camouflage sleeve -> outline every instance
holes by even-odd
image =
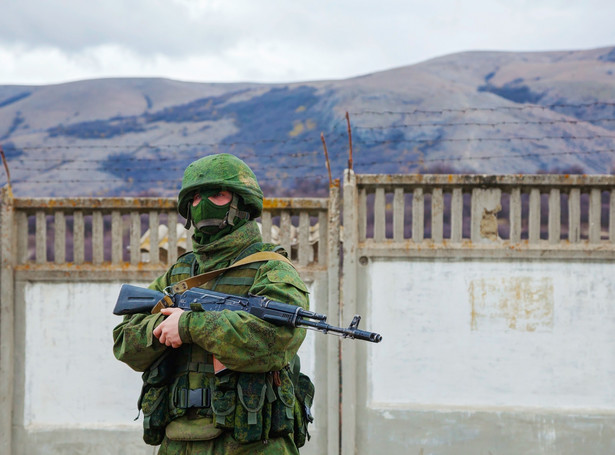
[[[161,355],[165,351],[166,346],[160,343],[153,333],[154,328],[162,322],[164,315],[160,314],[153,315],[149,314],[136,314],[125,316],[123,322],[116,326],[113,332],[114,342],[114,354],[117,359],[127,364],[136,371],[145,371],[149,365]]]
[[[288,364],[299,348],[305,337],[305,329],[296,329],[276,326],[244,312],[226,311],[220,312],[185,312],[180,319],[180,335],[183,341],[195,343],[216,356],[219,361],[232,370],[246,372],[264,372],[278,370]],[[273,300],[300,306],[307,309],[309,305],[307,289],[292,266],[280,261],[269,261],[260,268],[250,290],[253,294],[266,296]]]
[[[150,315],[152,314],[136,314],[132,315],[126,315],[121,323],[116,326],[113,331],[114,345],[113,351],[116,358],[121,361],[127,364],[136,371],[143,371],[166,350],[166,346],[160,343],[153,333],[154,328],[161,323],[164,317],[162,314]],[[149,289],[162,290],[166,285],[166,274],[158,278],[153,283],[149,285]]]
[[[168,277],[168,272],[155,279],[148,287],[150,289],[156,290],[160,292],[163,292],[166,287],[167,287],[169,282]]]

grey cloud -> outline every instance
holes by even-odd
[[[184,55],[197,51],[201,53],[215,52],[233,45],[240,32],[229,18],[213,11],[194,20],[183,3],[167,0],[107,0],[100,2],[85,2],[81,0],[48,1],[34,0],[9,0],[3,3],[0,18],[0,42],[7,44],[21,44],[33,47],[55,47],[67,52],[78,52],[91,47],[103,45],[120,45],[142,54],[155,54]]]
[[[282,0],[104,0],[99,2],[79,0],[1,0],[0,21],[0,45],[19,44],[34,48],[49,47],[71,54],[81,54],[94,46],[115,45],[146,57],[162,53],[171,60],[193,55],[227,57],[232,48],[257,48],[262,53],[295,52],[288,60],[301,59],[303,50],[313,58],[309,65],[326,65],[328,61],[360,61],[362,67],[378,61],[378,67],[406,64],[419,59],[465,49],[531,49],[539,45],[544,48],[571,46],[563,37],[574,36],[577,46],[591,46],[589,36],[599,36],[603,42],[612,34],[611,18],[615,13],[613,0],[586,0],[582,7],[562,0],[467,0],[440,0],[433,2],[414,0],[313,0],[309,2]],[[554,10],[560,20],[544,21]],[[565,17],[574,18],[579,27],[565,23]],[[516,22],[510,12],[518,12]]]
[[[387,0],[395,7],[374,10],[374,6],[362,5],[346,0],[335,2],[315,0],[309,3],[272,0],[233,0],[229,1],[203,0],[107,0],[100,2],[86,2],[82,0],[4,0],[0,17],[0,44],[22,44],[32,47],[54,47],[68,53],[77,53],[95,46],[118,45],[143,55],[164,54],[172,56],[219,54],[241,43],[258,46],[273,43],[295,43],[299,46],[316,48],[322,51],[339,52],[358,46],[362,37],[378,33],[369,24],[379,17],[405,13],[410,8],[401,6],[395,0]]]

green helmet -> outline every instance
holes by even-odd
[[[209,155],[193,162],[185,169],[181,189],[178,196],[178,213],[188,219],[188,208],[194,192],[199,188],[206,187],[226,190],[238,195],[242,200],[252,219],[257,218],[262,213],[263,193],[252,170],[241,160],[232,154],[222,153],[224,154]]]

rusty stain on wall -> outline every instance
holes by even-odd
[[[495,277],[475,279],[469,283],[469,295],[471,310],[471,330],[475,331],[484,330],[510,330],[531,332],[540,331],[551,331],[553,327],[554,312],[553,287],[552,279],[548,277],[536,278],[528,276],[522,277]]]

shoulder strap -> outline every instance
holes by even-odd
[[[255,242],[247,247],[236,257],[234,261],[238,261],[254,253],[259,252],[271,251],[275,252],[279,252],[284,256],[288,257],[285,250],[282,246],[269,243],[259,242]]]
[[[250,255],[236,262],[230,266],[225,268],[212,271],[197,275],[174,284],[171,289],[174,294],[182,293],[188,289],[199,286],[211,280],[221,274],[231,269],[255,262],[262,262],[274,260],[282,261],[287,263],[294,267],[291,261],[284,256],[278,253],[270,251],[262,251]]]

